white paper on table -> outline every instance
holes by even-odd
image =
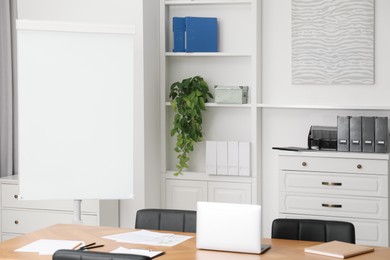
[[[40,239],[38,240],[33,242],[15,250],[15,252],[35,252],[40,254],[41,255],[50,255],[54,254],[56,250],[63,249],[72,249],[81,243],[83,243],[83,241],[68,240],[62,240],[44,239]]]
[[[136,231],[118,234],[102,237],[104,238],[114,240],[118,242],[121,242],[137,244],[142,244],[160,246],[173,246],[185,241],[186,240],[192,238],[192,236],[174,235],[176,234],[155,232],[144,230],[139,230],[141,231]]]
[[[116,253],[131,254],[147,256],[152,258],[163,254],[165,252],[163,251],[157,251],[145,249],[130,248],[120,247],[116,249],[110,252],[112,253]]]

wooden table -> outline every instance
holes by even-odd
[[[335,258],[304,253],[304,248],[312,245],[319,244],[316,242],[275,239],[263,239],[263,243],[272,245],[271,249],[261,255],[200,250],[196,249],[195,233],[176,233],[179,234],[190,235],[194,237],[180,244],[173,247],[161,247],[123,243],[119,243],[114,241],[101,238],[104,236],[132,231],[135,229],[123,228],[104,227],[73,225],[59,224],[0,243],[0,260],[16,260],[20,259],[27,260],[43,259],[50,260],[53,256],[40,256],[36,253],[26,253],[14,252],[14,250],[39,239],[54,239],[81,240],[86,243],[95,242],[98,244],[104,244],[104,247],[91,250],[109,252],[120,246],[128,248],[146,248],[156,250],[163,250],[165,254],[155,259],[161,260],[189,260],[194,259],[201,260],[205,259],[216,260],[222,259],[227,260],[246,259],[250,260],[255,259],[286,259],[293,260],[297,259],[314,260],[330,260]],[[350,259],[390,260],[390,248],[376,247],[374,252],[354,257]]]

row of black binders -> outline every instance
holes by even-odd
[[[387,153],[388,135],[388,117],[366,117],[360,116],[356,117],[352,116],[338,116],[337,121],[337,150],[346,152],[348,151],[352,152],[383,153]]]

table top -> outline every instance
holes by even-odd
[[[165,251],[164,255],[157,257],[160,260],[173,260],[192,259],[203,260],[207,259],[214,260],[222,259],[227,260],[246,259],[250,260],[259,259],[286,259],[293,260],[297,259],[314,260],[329,260],[334,258],[306,253],[304,253],[304,248],[318,244],[318,242],[276,239],[263,239],[262,243],[271,245],[271,249],[260,255],[240,253],[200,250],[196,250],[196,239],[194,233],[167,232],[171,233],[194,236],[192,238],[182,243],[172,247],[160,246],[154,246],[124,243],[119,243],[115,241],[102,238],[104,236],[132,231],[135,229],[125,228],[105,227],[63,224],[59,224],[6,241],[0,243],[0,259],[5,260],[11,260],[26,259],[33,260],[38,259],[47,260],[52,259],[52,256],[41,256],[36,253],[14,252],[14,250],[35,241],[39,239],[54,239],[81,240],[87,243],[95,242],[98,244],[104,244],[104,247],[93,249],[90,251],[100,251],[109,252],[121,246],[128,248],[138,248]],[[368,259],[373,260],[386,260],[390,259],[390,248],[380,247],[376,247],[374,252],[350,258],[354,260]]]

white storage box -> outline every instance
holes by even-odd
[[[216,103],[229,104],[244,104],[248,103],[248,86],[215,86],[215,101]]]

